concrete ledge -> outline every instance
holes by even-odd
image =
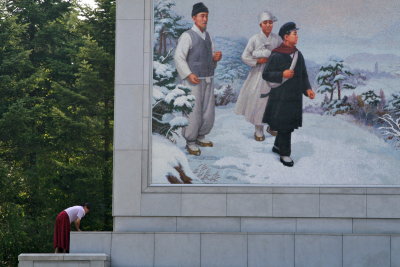
[[[111,255],[112,237],[112,232],[82,232],[72,231],[70,237],[70,254],[78,254],[87,253],[94,254],[103,253],[106,255]]]
[[[50,266],[81,267],[85,266],[90,267],[110,267],[110,258],[107,254],[101,253],[80,253],[64,254],[42,253],[40,254],[20,254],[18,257],[19,267],[33,267]]]
[[[400,246],[400,234],[354,234],[306,233],[221,232],[201,232],[197,233],[189,232],[121,232],[117,233],[111,233],[113,245],[111,257],[113,266],[220,266],[275,266],[372,266],[400,266],[400,258],[397,253]],[[63,255],[46,254],[53,258],[52,262],[47,261],[47,266],[76,266],[77,260],[71,260],[67,265],[64,258],[64,262],[55,260],[57,256]],[[91,240],[81,239],[87,243],[78,246],[85,246],[90,249]],[[79,267],[90,266],[88,261],[81,261]],[[22,265],[20,260],[20,266],[39,266],[42,261],[38,261],[39,264]],[[71,243],[72,248],[78,244]],[[32,259],[30,254],[26,259]]]

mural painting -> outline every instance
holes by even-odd
[[[385,4],[366,1],[332,1],[328,3],[315,0],[295,1],[226,0],[195,2],[184,0],[154,0],[152,117],[152,184],[235,184],[331,186],[398,186],[400,182],[398,167],[400,163],[400,53],[399,6],[395,0],[384,0]]]

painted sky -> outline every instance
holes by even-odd
[[[300,29],[300,40],[298,46],[308,58],[321,62],[332,53],[343,57],[360,52],[365,52],[377,54],[382,53],[393,53],[400,56],[400,0],[382,0],[378,1],[364,0],[336,0],[332,1],[322,0],[303,0],[299,1],[289,0],[204,0],[203,3],[210,9],[209,31],[214,36],[243,37],[247,38],[259,31],[257,16],[263,10],[271,10],[279,20],[275,25],[274,32],[278,31],[280,26],[287,21],[295,21]],[[189,20],[193,2],[186,0],[176,0],[175,10]]]

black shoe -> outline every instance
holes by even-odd
[[[272,149],[272,152],[279,154],[279,148],[278,147],[274,145]]]
[[[273,136],[277,136],[277,131],[271,129],[270,126],[267,126],[267,127],[266,131]]]
[[[283,160],[282,155],[280,158],[281,163],[285,166],[290,167],[292,167],[294,164],[293,160],[289,157],[287,157],[291,160],[289,161],[287,161]]]

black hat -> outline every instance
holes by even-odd
[[[197,15],[199,13],[203,12],[207,12],[207,13],[209,12],[207,7],[201,2],[197,3],[193,5],[192,13],[192,17]]]
[[[290,34],[290,32],[295,30],[299,30],[299,28],[297,28],[295,23],[293,22],[288,22],[281,26],[281,27],[279,31],[279,36],[283,39],[284,39],[284,35],[289,34]]]

